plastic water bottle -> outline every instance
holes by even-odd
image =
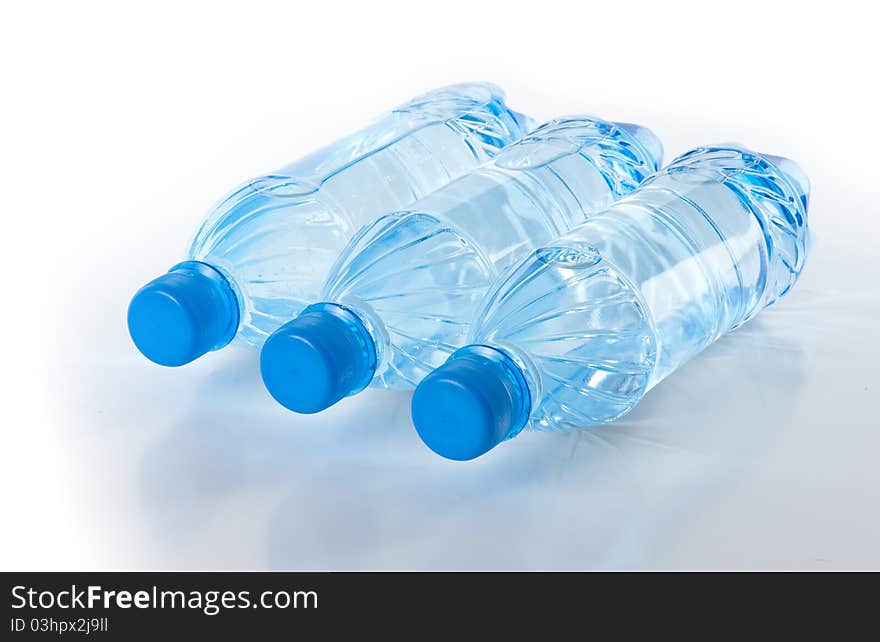
[[[341,254],[326,282],[321,300],[271,335],[261,353],[261,372],[268,390],[283,406],[298,412],[317,412],[373,383],[376,387],[411,388],[465,343],[469,324],[480,301],[501,270],[525,256],[532,249],[555,238],[635,188],[642,179],[657,169],[663,151],[658,139],[646,128],[579,116],[550,121],[499,154],[494,161],[462,177],[398,213],[386,215],[359,233]]]
[[[412,418],[422,440],[437,453],[457,461],[475,458],[529,426],[541,430],[567,430],[613,421],[631,410],[647,391],[696,354],[788,292],[802,271],[808,250],[807,214],[809,181],[791,160],[758,154],[733,146],[698,148],[678,158],[632,193],[549,245],[536,250],[495,284],[480,308],[470,334],[470,342],[420,384],[412,401]]]
[[[168,366],[182,365],[235,341],[257,347],[266,336],[316,298],[333,260],[355,232],[381,214],[399,209],[493,158],[500,149],[522,136],[534,123],[505,106],[503,91],[491,84],[460,84],[431,92],[397,108],[370,126],[269,175],[253,179],[229,195],[211,213],[196,234],[184,261],[142,288],[131,301],[128,314],[129,332],[140,351],[154,362]]]

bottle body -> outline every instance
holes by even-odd
[[[493,161],[451,183],[410,206],[409,210],[384,216],[360,232],[343,251],[328,277],[322,300],[342,304],[360,315],[372,332],[377,351],[377,367],[371,386],[409,390],[464,343],[476,308],[497,275],[536,246],[550,241],[632,190],[659,165],[662,148],[650,131],[631,125],[623,126],[590,117],[576,116],[550,121],[505,150]]]
[[[788,291],[802,271],[808,250],[807,209],[809,185],[805,176],[791,161],[760,155],[733,146],[696,149],[682,156],[643,183],[639,189],[547,246],[540,248],[497,283],[485,299],[469,338],[470,346],[497,350],[496,358],[515,363],[529,389],[528,425],[537,429],[566,430],[615,420],[633,408],[645,392],[721,336],[745,322]],[[501,429],[501,439],[511,437],[525,426],[526,421]]]
[[[187,260],[204,263],[221,274],[238,304],[238,325],[233,336],[217,341],[221,347],[231,340],[258,347],[269,333],[314,301],[335,257],[355,231],[381,214],[401,208],[494,157],[500,149],[519,138],[532,121],[506,107],[502,91],[490,84],[474,83],[453,86],[431,92],[396,109],[367,128],[267,176],[256,178],[234,191],[215,208],[197,232],[188,251]],[[139,344],[130,314],[130,327],[135,342]]]

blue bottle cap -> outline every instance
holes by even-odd
[[[308,307],[295,319],[287,323],[271,335],[262,348],[260,362],[262,379],[270,394],[283,406],[298,413],[311,414],[328,408],[344,397],[361,391],[372,379],[376,366],[376,348],[368,330],[358,316],[343,306],[330,303],[322,303]]]
[[[180,366],[192,361],[209,351],[225,346],[233,339],[239,323],[239,311],[237,298],[230,284],[224,276],[208,264],[189,260],[174,267],[170,271],[147,284],[136,293],[128,308],[128,328],[136,347],[150,360],[163,366]]]
[[[454,353],[445,364],[428,375],[416,389],[412,402],[412,418],[419,436],[430,449],[446,458],[460,461],[473,459],[489,451],[498,444],[516,433],[524,426],[530,412],[530,396],[526,382],[518,365],[505,353],[487,346],[469,346]]]

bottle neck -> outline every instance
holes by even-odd
[[[237,281],[230,271],[222,267],[204,261],[194,260],[187,260],[172,267],[169,272],[177,270],[193,271],[209,277],[217,284],[217,289],[221,292],[228,320],[222,333],[222,337],[212,349],[216,350],[229,344],[236,336],[245,318],[246,310],[243,296]]]
[[[469,346],[465,350],[474,351],[482,357],[499,363],[499,372],[503,372],[508,387],[521,402],[520,410],[505,439],[509,439],[516,436],[529,424],[537,405],[541,399],[543,392],[540,375],[538,368],[525,352],[516,346],[502,342],[498,342],[491,345],[484,345],[480,344]]]
[[[373,372],[371,379],[384,373],[388,366],[388,355],[390,351],[390,338],[384,323],[376,312],[366,303],[362,301],[354,301],[345,298],[338,300],[329,301],[320,305],[332,305],[340,307],[357,319],[360,332],[364,335],[373,352],[372,356]]]

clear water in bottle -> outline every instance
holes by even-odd
[[[440,189],[401,212],[386,215],[360,232],[343,251],[328,277],[320,302],[275,332],[262,348],[261,369],[267,388],[280,403],[297,412],[316,412],[370,384],[379,387],[410,389],[464,343],[475,308],[499,273],[538,245],[552,240],[636,188],[639,182],[658,168],[663,148],[651,131],[635,125],[617,124],[591,117],[577,116],[550,121],[499,154],[495,160]]]
[[[128,315],[130,335],[143,354],[158,364],[179,366],[232,341],[258,347],[275,328],[292,318],[317,297],[329,269],[340,250],[360,227],[389,211],[398,210],[496,156],[499,150],[523,135],[534,123],[505,106],[503,91],[491,84],[474,83],[457,85],[430,92],[398,108],[366,128],[269,175],[251,180],[225,198],[211,213],[196,234],[185,260],[141,289],[132,300]]]
[[[543,430],[568,430],[615,420],[632,409],[645,393],[686,361],[787,293],[802,271],[809,248],[807,221],[809,181],[791,160],[757,154],[735,146],[698,148],[681,156],[631,194],[557,240],[537,250],[503,277],[489,292],[472,327],[468,346],[458,351],[418,387],[412,403],[413,420],[421,437],[437,453],[456,460],[476,457],[528,426]]]

